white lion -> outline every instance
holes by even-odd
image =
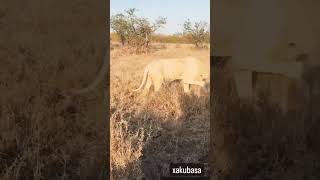
[[[166,82],[171,82],[176,80],[180,80],[183,84],[185,94],[186,93],[190,93],[190,85],[197,85],[204,89],[208,92],[209,91],[210,75],[210,66],[209,61],[205,62],[201,61],[198,59],[191,57],[184,58],[179,58],[165,59],[155,60],[149,63],[145,68],[143,79],[141,84],[138,88],[132,91],[143,91],[143,94],[147,94],[153,84],[155,92],[159,91],[160,87]]]
[[[195,58],[191,57],[187,57],[185,58],[177,58],[167,59],[155,60],[148,64],[145,69],[143,80],[139,88],[133,91],[139,91],[144,89],[144,93],[148,92],[151,86],[154,85],[156,91],[158,91],[163,83],[167,81],[171,82],[177,80],[181,80],[184,85],[184,92],[189,93],[190,91],[190,85],[198,85],[209,93],[210,87],[210,66],[209,61],[203,62]],[[86,93],[91,91],[103,80],[109,69],[109,65],[108,60],[106,55],[101,69],[97,76],[91,84],[84,88],[80,89],[74,89],[70,90],[71,93],[76,94],[81,94]]]

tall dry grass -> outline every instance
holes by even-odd
[[[310,111],[311,107],[310,100],[312,100],[312,106],[319,105],[319,94],[314,94],[309,98],[302,93],[306,91],[299,91],[290,98],[295,98],[298,104],[296,109],[290,111],[286,114],[282,114],[278,105],[270,102],[267,97],[262,96],[259,101],[252,104],[243,100],[238,99],[236,94],[234,80],[228,66],[218,65],[212,67],[212,92],[214,92],[211,99],[211,124],[210,167],[212,170],[212,177],[218,179],[260,179],[285,180],[319,179],[320,175],[319,147],[317,141],[319,137],[319,114],[315,111]],[[320,71],[312,75],[318,84],[320,81],[317,75]],[[311,73],[307,68],[305,74]],[[302,88],[308,88],[307,85]]]
[[[175,44],[159,44],[152,47],[151,52],[142,54],[131,54],[120,47],[115,47],[111,52],[110,88],[111,92],[111,143],[112,145],[110,150],[111,156],[112,177],[115,179],[139,179],[143,178],[150,179],[157,179],[161,175],[168,175],[169,171],[169,164],[172,162],[200,162],[207,163],[207,159],[209,140],[209,96],[198,97],[194,95],[189,97],[184,95],[182,91],[182,87],[177,83],[166,86],[158,93],[151,93],[149,97],[145,98],[137,93],[132,93],[132,90],[137,88],[141,82],[145,65],[152,60],[161,58],[184,57],[190,55],[197,57],[203,60],[209,60],[209,52],[207,49],[199,50],[193,49],[191,45],[187,45],[177,48]],[[192,90],[197,90],[195,86]]]
[[[0,137],[0,179],[101,179],[107,176],[104,170],[106,163],[106,127],[105,114],[107,106],[103,88],[100,87],[90,94],[75,96],[69,96],[64,92],[72,88],[79,88],[93,80],[102,63],[103,54],[106,48],[105,35],[105,20],[107,13],[101,2],[86,2],[81,0],[72,2],[58,1],[46,1],[34,0],[26,2],[11,0],[9,1],[1,1],[0,10],[1,18],[0,32],[1,36],[0,41]]]

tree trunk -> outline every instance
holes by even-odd
[[[148,49],[149,45],[149,41],[150,43],[149,39],[149,35],[147,33],[145,36],[145,47],[147,47]]]
[[[125,44],[125,37],[123,35],[119,38],[121,38],[121,45],[124,46]]]

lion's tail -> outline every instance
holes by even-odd
[[[141,90],[144,86],[147,80],[148,76],[148,73],[149,71],[147,67],[144,72],[143,79],[141,85],[139,86],[140,87],[132,91],[135,92]]]

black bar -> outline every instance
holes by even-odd
[[[210,180],[210,177],[209,176],[197,177],[192,177],[188,176],[190,177],[185,176],[175,177],[168,176],[164,177],[160,177],[160,180]]]

